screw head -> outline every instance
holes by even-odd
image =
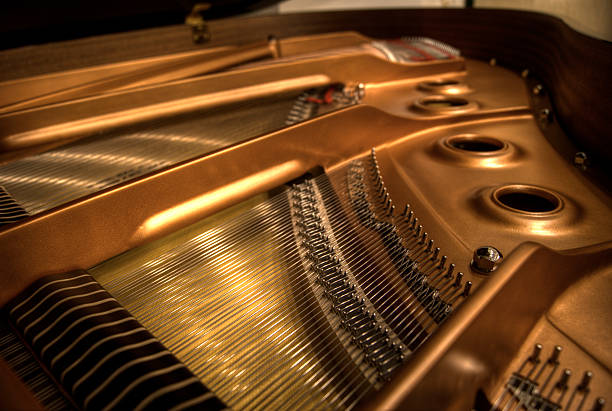
[[[538,119],[540,123],[542,126],[546,126],[548,124],[552,121],[552,115],[551,111],[547,108],[544,108],[539,111],[538,115]]]
[[[208,32],[208,27],[205,25],[198,25],[196,26],[192,26],[192,39],[194,43],[201,43],[209,41],[211,37],[209,30]]]
[[[574,161],[573,161],[575,166],[583,170],[587,169],[589,165],[589,159],[586,153],[582,152],[577,152],[574,157]]]
[[[363,83],[358,83],[356,87],[356,95],[358,99],[362,99],[365,95],[365,89],[366,91],[365,84]]]
[[[471,264],[471,267],[478,272],[487,274],[495,270],[502,261],[503,260],[503,256],[501,252],[495,248],[491,246],[485,246],[477,248],[474,252],[473,257]]]
[[[535,95],[540,95],[544,93],[544,89],[542,85],[541,84],[537,84],[537,85],[533,87],[532,92]]]

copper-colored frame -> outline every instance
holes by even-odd
[[[48,274],[92,266],[122,252],[158,238],[249,197],[289,181],[315,166],[330,170],[376,146],[385,180],[395,202],[410,202],[431,235],[479,287],[476,292],[380,393],[362,406],[384,409],[406,406],[435,409],[471,407],[477,387],[493,395],[519,353],[533,334],[550,332],[552,326],[541,323],[562,293],[582,279],[608,277],[612,271],[612,214],[609,197],[557,153],[539,131],[530,108],[528,89],[519,77],[502,68],[471,60],[405,66],[385,62],[370,55],[355,54],[245,69],[131,91],[118,92],[2,115],[5,149],[72,139],[78,134],[216,104],[334,82],[366,84],[365,104],[333,113],[198,158],[49,211],[0,230],[0,255],[5,256],[0,272],[0,303],[4,303],[36,278]],[[462,80],[471,90],[461,94],[476,105],[473,111],[433,114],[415,110],[413,103],[428,93],[418,88],[419,82],[442,77]],[[511,184],[526,184],[548,190],[561,198],[562,209],[551,213],[525,215],[497,206],[493,194],[496,188]],[[512,255],[489,279],[469,270],[470,252],[485,241]],[[446,142],[451,136],[488,135],[506,142],[503,150],[495,155],[457,154]],[[604,357],[604,373],[595,388],[610,388],[610,365]],[[518,296],[525,293],[536,298],[517,305]],[[203,102],[198,106],[179,105],[183,100]],[[82,121],[83,112],[95,120]],[[499,325],[500,315],[509,321]]]

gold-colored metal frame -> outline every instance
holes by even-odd
[[[319,165],[329,171],[377,146],[382,172],[394,202],[409,202],[432,237],[478,287],[474,294],[365,408],[391,409],[406,406],[433,409],[464,409],[471,406],[476,388],[483,387],[491,396],[501,384],[513,360],[534,331],[546,329],[541,320],[562,293],[579,280],[610,274],[612,266],[610,199],[559,156],[540,133],[530,110],[526,88],[519,77],[502,68],[464,59],[411,65],[392,64],[365,52],[259,66],[131,90],[114,92],[0,115],[2,149],[11,150],[37,146],[37,150],[102,130],[245,99],[339,82],[347,84],[365,83],[366,93],[363,104],[335,112],[203,156],[73,202],[0,230],[0,305],[5,303],[31,282],[47,274],[87,268],[133,248],[159,238],[254,195],[279,186]],[[412,109],[414,102],[431,92],[418,86],[425,80],[453,77],[468,85],[457,94],[473,103],[473,110],[427,116]],[[538,186],[560,198],[561,208],[550,213],[526,214],[497,205],[494,192],[518,185]],[[469,263],[472,250],[486,241],[510,255],[490,279],[470,270]],[[503,142],[502,150],[489,153],[462,153],[447,145],[449,137],[466,136],[491,136]],[[610,369],[601,386],[609,387]],[[509,319],[500,325],[500,316]]]

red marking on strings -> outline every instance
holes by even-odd
[[[320,104],[324,104],[324,101],[321,99],[314,97],[308,97],[307,96],[306,101],[313,103]]]
[[[326,90],[326,91],[322,99],[316,97],[310,96],[306,98],[306,101],[313,103],[320,104],[329,104],[333,103],[333,95],[334,89],[335,88],[331,87]]]
[[[326,92],[324,96],[324,102],[327,104],[331,104],[333,101],[333,92],[334,90],[331,86]]]

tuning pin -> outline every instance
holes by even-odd
[[[557,364],[558,362],[559,357],[562,351],[562,347],[558,345],[554,347],[550,357],[547,361],[551,364]]]
[[[454,262],[453,264],[452,262],[449,266],[446,276],[448,279],[452,278],[453,273],[455,266]]]
[[[528,360],[531,362],[536,363],[540,362],[539,361],[539,357],[542,350],[542,346],[540,343],[536,343],[534,347],[531,355]]]
[[[467,281],[464,288],[463,295],[464,297],[468,297],[472,286],[472,282],[471,281]]]
[[[411,210],[408,214],[407,218],[406,219],[407,222],[410,223],[414,217],[414,212]]]
[[[601,397],[600,397],[596,399],[593,406],[592,411],[601,411],[603,408],[605,404],[605,399]]]
[[[430,240],[427,246],[426,250],[427,252],[431,252],[433,247],[434,241],[435,240],[431,239]]]
[[[389,206],[389,210],[388,214],[389,216],[393,216],[394,215],[395,207],[395,206],[391,204],[390,208]]]
[[[583,392],[588,390],[588,387],[593,376],[593,373],[590,371],[586,371],[583,376],[582,380],[578,386],[578,390]]]
[[[409,204],[406,204],[404,210],[402,214],[403,217],[407,217],[409,212],[410,208]]]
[[[421,233],[422,233],[423,227],[422,225],[418,225],[416,233],[416,236],[417,238],[420,237]]]
[[[418,218],[415,217],[412,222],[411,229],[414,231],[417,226],[418,222]]]
[[[569,369],[565,369],[561,375],[560,379],[559,380],[556,385],[556,388],[563,390],[567,389],[567,384],[571,375],[571,370]]]
[[[427,240],[428,236],[428,233],[427,232],[423,232],[420,242],[421,244],[425,244]]]
[[[437,260],[438,257],[440,252],[440,248],[438,247],[436,247],[432,256],[432,260],[434,261]],[[442,262],[441,265],[438,267],[442,268],[443,266]],[[445,257],[444,255],[443,259]]]
[[[462,272],[458,272],[456,276],[455,282],[454,285],[456,287],[460,287],[462,282],[463,274]]]

